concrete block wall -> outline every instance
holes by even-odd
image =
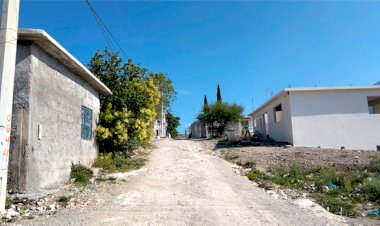
[[[22,87],[16,84],[20,81],[28,81],[30,89],[26,92],[28,97],[24,101],[27,108],[17,108],[17,100],[14,105],[14,112],[16,122],[11,122],[19,127],[12,130],[12,143],[13,147],[11,155],[11,169],[10,185],[16,190],[24,192],[36,192],[53,188],[69,180],[70,167],[71,163],[81,163],[87,166],[91,166],[98,153],[98,149],[93,132],[92,140],[85,140],[81,139],[82,106],[92,109],[92,130],[95,130],[100,109],[99,94],[82,79],[34,44],[19,43],[16,71],[15,100],[22,99],[19,92]],[[20,133],[20,125],[24,126]]]

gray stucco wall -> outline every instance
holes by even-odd
[[[26,79],[25,74],[30,75],[29,82],[30,88],[29,92],[27,141],[27,147],[23,153],[22,148],[12,150],[11,158],[19,160],[19,166],[14,160],[11,170],[22,167],[23,171],[18,170],[18,174],[12,174],[10,181],[24,181],[23,186],[18,186],[14,183],[15,189],[25,192],[36,192],[53,188],[69,180],[70,168],[71,163],[81,163],[90,167],[99,152],[93,135],[91,140],[82,140],[81,135],[82,116],[81,111],[83,106],[91,109],[93,118],[92,123],[92,130],[96,129],[100,106],[98,93],[82,79],[46,53],[37,46],[32,44],[26,46],[21,43],[18,47],[18,57],[27,53],[27,60],[17,61],[16,76],[16,81]],[[19,143],[20,137],[17,136],[17,130],[12,131],[14,144]],[[15,101],[21,95],[15,90]],[[21,74],[20,68],[26,69]],[[16,125],[21,122],[11,122]],[[39,140],[39,128],[41,136]]]
[[[292,128],[291,107],[289,95],[286,93],[282,95],[275,99],[259,111],[255,112],[252,116],[253,120],[257,119],[256,120],[256,127],[253,129],[259,131],[264,138],[265,136],[265,130],[266,132],[263,116],[266,112],[268,115],[268,121],[269,137],[279,142],[287,142],[293,144]],[[274,107],[278,106],[280,103],[282,107],[282,120],[278,122],[274,122]]]

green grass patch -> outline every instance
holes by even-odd
[[[145,165],[145,159],[141,158],[132,158],[124,154],[125,153],[117,152],[119,153],[114,153],[100,154],[100,155],[96,160],[94,164],[95,168],[96,167],[102,168],[103,171],[111,173],[114,172],[123,172],[134,169],[139,169]]]
[[[91,183],[90,180],[91,179],[93,175],[93,171],[90,169],[81,164],[73,164],[72,162],[70,177],[75,179],[74,183],[84,186],[88,185]]]
[[[330,212],[334,213],[335,214],[343,215],[352,217],[356,217],[360,216],[360,212],[357,209],[356,205],[350,200],[343,200],[340,198],[330,194],[328,195],[320,193],[318,193],[313,195],[313,198],[325,208]]]
[[[240,157],[235,153],[231,152],[227,152],[224,158],[226,159],[224,160],[231,161],[232,161]]]
[[[5,205],[5,209],[10,209],[12,204],[13,204],[12,199],[11,199],[8,197],[6,197]]]

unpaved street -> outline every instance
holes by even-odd
[[[201,141],[161,141],[156,144],[160,147],[152,153],[149,161],[145,167],[133,176],[128,177],[127,182],[119,180],[114,184],[105,189],[100,189],[96,192],[101,198],[86,208],[78,209],[69,209],[63,210],[52,216],[46,216],[21,222],[24,225],[344,225],[344,221],[337,216],[325,213],[314,214],[311,210],[301,208],[285,200],[276,199],[269,195],[263,190],[254,186],[246,177],[235,174],[229,163],[220,158],[206,154],[206,150],[202,150]]]

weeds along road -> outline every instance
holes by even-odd
[[[157,225],[283,225],[344,225],[344,221],[339,217],[332,215],[325,216],[321,213],[318,217],[312,211],[301,208],[289,202],[275,199],[260,188],[255,187],[246,177],[235,174],[229,163],[220,158],[206,154],[206,150],[202,150],[201,141],[176,141],[164,140],[157,143],[159,148],[152,153],[145,169],[135,176],[129,177],[127,182],[119,181],[117,183],[95,192],[101,201],[92,204],[86,208],[78,209],[69,209],[63,210],[52,216],[46,216],[21,223],[25,225]]]

